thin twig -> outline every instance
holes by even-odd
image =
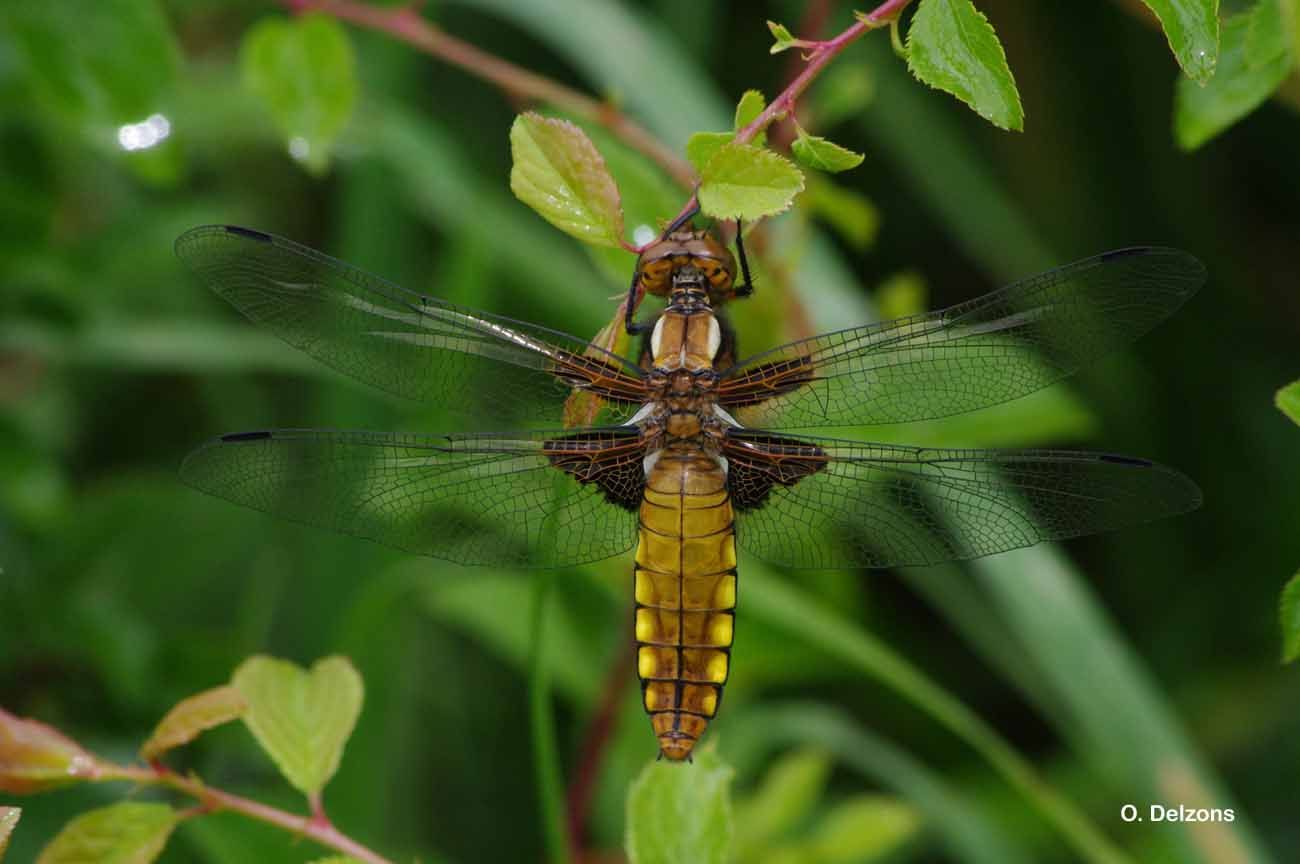
[[[141,785],[165,786],[195,798],[201,806],[196,810],[187,811],[187,816],[224,811],[237,812],[254,819],[283,829],[290,833],[308,838],[323,846],[354,858],[366,864],[393,864],[390,860],[375,852],[338,830],[320,810],[313,815],[303,816],[287,812],[207,785],[194,776],[181,775],[156,762],[152,767],[104,765],[102,773],[93,779],[100,781],[128,780]]]
[[[296,12],[322,12],[363,27],[387,33],[429,54],[494,84],[510,94],[548,103],[584,119],[601,125],[629,146],[647,156],[684,187],[693,186],[696,174],[688,162],[665,145],[646,129],[609,103],[600,101],[550,79],[490,54],[437,28],[410,6],[387,7],[346,0],[281,0],[287,7]]]

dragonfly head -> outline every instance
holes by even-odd
[[[646,293],[669,298],[677,297],[679,289],[702,294],[710,305],[717,305],[733,297],[736,266],[734,257],[725,247],[706,232],[682,230],[672,233],[643,250],[637,262],[636,279]]]

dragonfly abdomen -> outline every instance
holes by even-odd
[[[728,674],[736,597],[734,514],[726,485],[726,475],[716,460],[699,451],[666,449],[649,470],[639,512],[639,538],[634,579],[638,674],[642,681],[643,701],[664,756],[673,760],[685,759],[717,710]]]

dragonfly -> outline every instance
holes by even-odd
[[[661,758],[686,760],[718,709],[731,669],[738,577],[736,548],[785,568],[891,568],[969,559],[1146,522],[1197,508],[1201,494],[1191,479],[1146,459],[1097,452],[934,448],[819,437],[806,430],[924,421],[979,409],[1027,395],[1130,343],[1177,310],[1203,283],[1206,271],[1192,255],[1167,247],[1127,248],[1091,257],[941,310],[824,333],[742,358],[721,307],[752,290],[742,246],[740,279],[734,254],[707,232],[672,226],[637,259],[629,294],[663,296],[667,305],[650,322],[636,323],[629,303],[626,327],[643,341],[633,360],[577,336],[415,293],[295,242],[253,229],[214,224],[189,230],[176,241],[177,255],[207,286],[255,323],[333,369],[392,394],[515,425],[515,432],[435,435],[313,429],[263,430],[222,435],[191,452],[181,467],[182,479],[198,489],[257,510],[465,565],[560,568],[617,556],[635,548],[632,587],[637,676]],[[575,393],[599,400],[598,425],[565,428],[559,418]]]

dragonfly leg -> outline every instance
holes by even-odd
[[[627,297],[625,311],[625,329],[628,334],[635,335],[645,332],[651,327],[647,324],[638,324],[634,321],[637,299],[639,279],[639,271],[633,273]]]
[[[736,219],[737,229],[736,244],[743,281],[740,285],[735,286],[734,292],[737,297],[744,297],[752,295],[754,289],[743,240],[743,229],[742,220]]]

